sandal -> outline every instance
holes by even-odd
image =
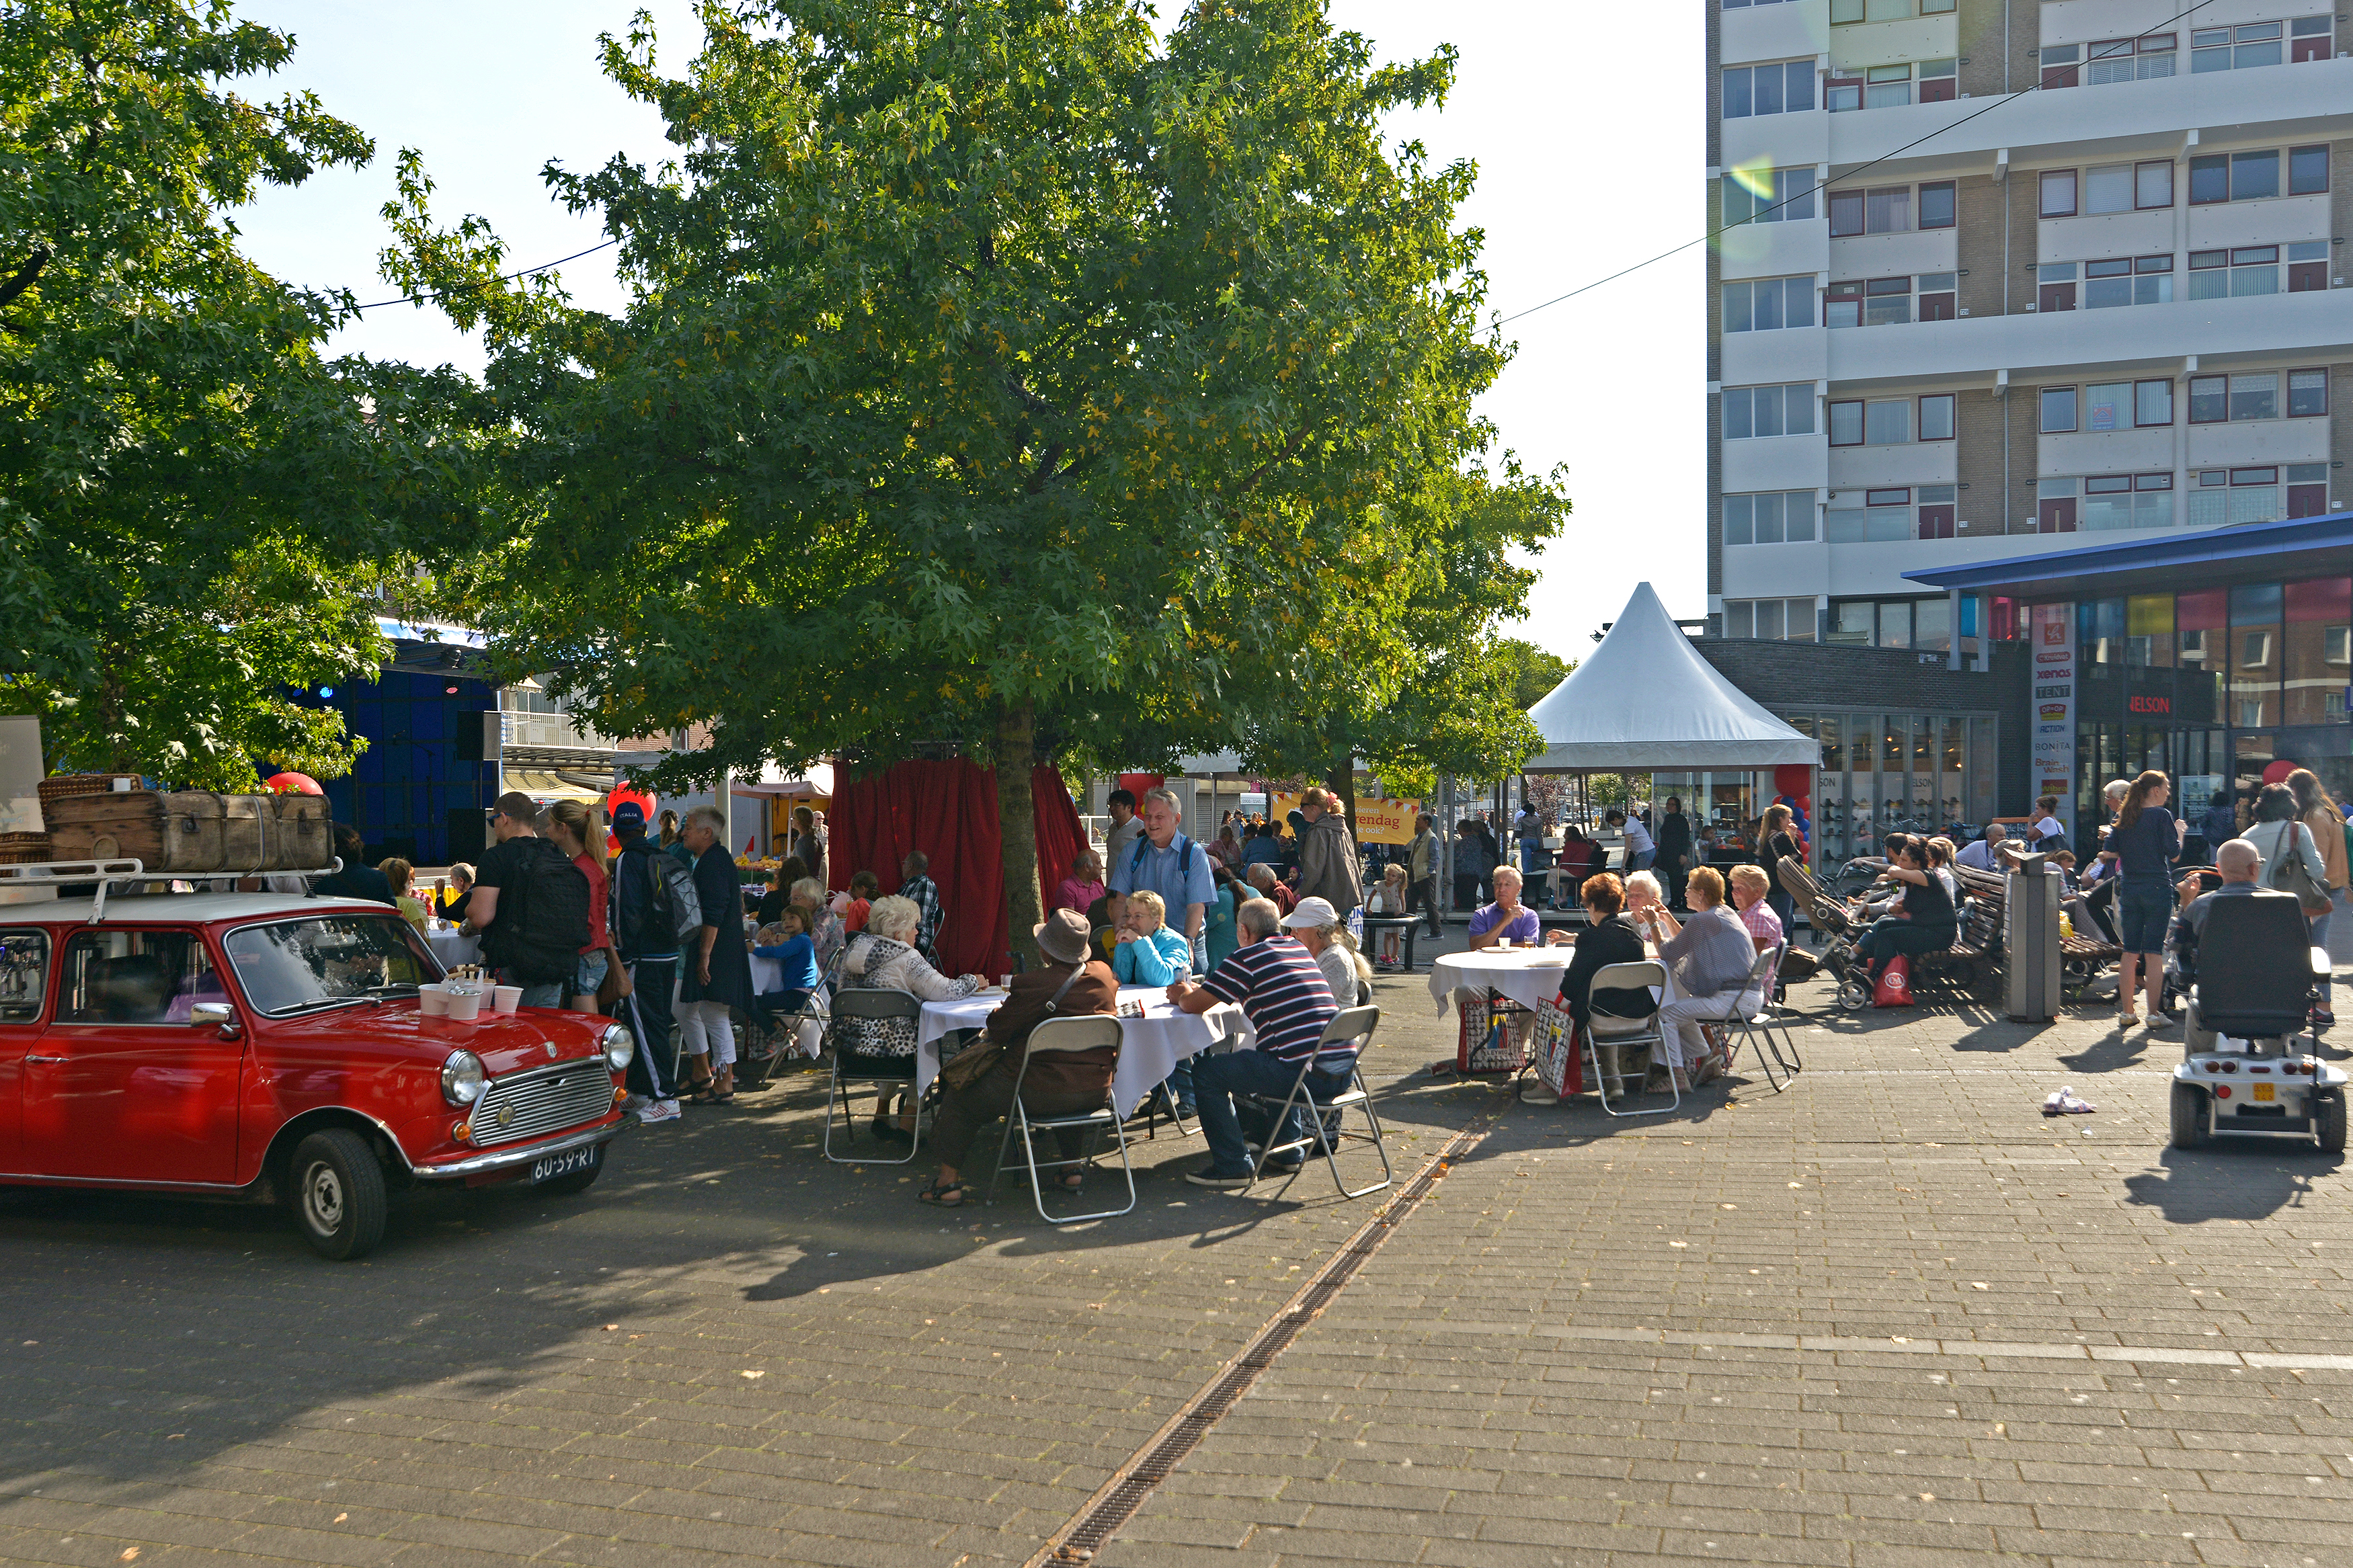
[[[1083,1173],[1075,1171],[1062,1173],[1056,1180],[1056,1184],[1066,1192],[1076,1193],[1082,1191],[1085,1178]]]
[[[919,1201],[939,1206],[951,1207],[960,1206],[969,1184],[960,1182],[944,1183],[935,1179],[916,1194]]]
[[[715,1088],[715,1079],[710,1080],[685,1098],[688,1103],[702,1105],[724,1105],[732,1102],[733,1097],[733,1093],[721,1094]]]

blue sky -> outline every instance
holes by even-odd
[[[271,192],[237,216],[250,255],[278,275],[301,284],[352,287],[364,301],[390,295],[375,269],[396,149],[420,148],[444,218],[472,211],[491,220],[518,268],[571,254],[604,238],[593,215],[574,217],[550,201],[538,172],[548,160],[587,169],[617,153],[649,162],[668,155],[657,115],[625,98],[596,68],[596,34],[626,30],[635,0],[413,0],[394,8],[342,0],[244,0],[239,14],[294,32],[299,47],[288,70],[264,89],[308,89],[376,140],[379,158],[367,170],[324,173],[296,190]],[[1444,110],[1399,119],[1397,134],[1420,138],[1436,159],[1472,158],[1481,175],[1462,222],[1485,231],[1491,305],[1503,315],[1524,310],[1698,235],[1704,221],[1701,17],[1697,6],[1628,7],[1487,0],[1445,7],[1397,0],[1332,0],[1335,21],[1368,36],[1384,58],[1413,58],[1449,41],[1461,52],[1458,89]],[[1567,536],[1551,547],[1521,636],[1576,658],[1641,580],[1651,581],[1675,616],[1704,613],[1703,253],[1696,248],[1507,327],[1519,354],[1482,406],[1506,444],[1538,471],[1564,462],[1576,512]],[[481,352],[432,310],[372,310],[336,350],[477,369]],[[676,0],[643,0],[656,20],[663,59],[682,68],[699,36],[691,7]],[[562,281],[583,305],[617,309],[623,297],[604,255],[566,265]]]

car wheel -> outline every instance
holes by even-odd
[[[2342,1089],[2320,1091],[2316,1097],[2315,1128],[2319,1148],[2325,1152],[2342,1153],[2346,1147],[2348,1125],[2347,1101]]]
[[[599,1146],[595,1163],[586,1169],[546,1182],[538,1188],[537,1192],[558,1196],[568,1196],[586,1191],[600,1176],[604,1159],[604,1149]]]
[[[290,1203],[298,1227],[310,1246],[322,1257],[338,1261],[357,1258],[373,1249],[383,1235],[388,1207],[384,1173],[365,1139],[345,1129],[332,1129],[306,1136],[295,1148],[290,1173]]]
[[[2189,1084],[2176,1082],[2171,1086],[2170,1099],[2171,1146],[2178,1149],[2193,1149],[2202,1146],[2209,1139],[2207,1100],[2205,1091]],[[2341,1144],[2341,1108],[2340,1104],[2340,1148]]]

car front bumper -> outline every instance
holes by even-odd
[[[613,1140],[633,1124],[628,1116],[618,1116],[608,1121],[531,1142],[429,1163],[410,1163],[410,1176],[420,1182],[458,1181],[501,1173],[529,1165],[541,1159]]]

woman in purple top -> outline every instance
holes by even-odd
[[[1493,871],[1494,902],[1477,910],[1471,918],[1469,928],[1470,946],[1474,951],[1494,946],[1501,938],[1524,946],[1535,946],[1540,942],[1540,922],[1535,910],[1520,904],[1523,879],[1520,872],[1507,865],[1498,865]]]

